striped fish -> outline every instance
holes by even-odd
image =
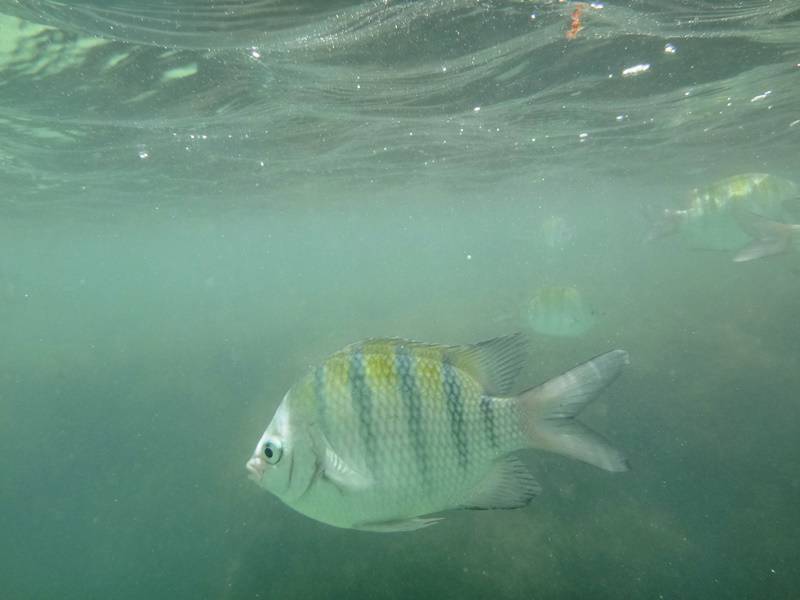
[[[691,191],[686,209],[665,209],[660,220],[649,236],[650,240],[681,232],[691,246],[696,248],[726,250],[740,248],[733,260],[737,262],[743,262],[785,252],[789,249],[794,233],[800,232],[800,225],[790,223],[790,217],[783,206],[786,202],[798,197],[798,186],[791,180],[765,173],[745,173],[720,180],[706,187],[698,188]]]
[[[296,510],[312,518],[338,527],[377,531],[409,531],[438,522],[428,515],[456,508],[486,509],[523,507],[539,492],[541,488],[513,452],[525,448],[543,449],[581,460],[611,472],[628,470],[624,455],[572,418],[619,375],[629,356],[622,349],[608,352],[517,396],[511,394],[512,382],[526,361],[526,343],[519,333],[469,346],[440,346],[395,339],[372,339],[345,347],[308,373],[287,392],[246,466],[252,479]]]
[[[539,289],[529,303],[526,313],[528,323],[533,331],[546,335],[568,337],[575,337],[583,335],[593,327],[595,319],[593,312],[585,303],[579,290],[571,286],[547,286]]]

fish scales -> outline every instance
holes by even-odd
[[[399,481],[413,494],[431,492],[427,482],[435,478],[440,484],[451,477],[460,481],[462,471],[468,469],[470,452],[485,455],[489,450],[495,455],[499,450],[497,429],[507,425],[504,437],[509,445],[518,445],[521,432],[512,413],[503,418],[510,407],[489,409],[484,391],[471,376],[446,361],[441,351],[427,347],[379,342],[352,347],[331,358],[323,369],[332,373],[331,384],[326,386],[322,402],[328,415],[323,432],[333,446],[352,449],[347,455],[353,463],[360,465],[376,480],[391,488],[400,488]],[[486,418],[498,420],[487,428]]]

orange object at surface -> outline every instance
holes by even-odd
[[[588,6],[586,3],[578,3],[572,13],[570,19],[570,28],[565,32],[565,37],[570,40],[575,39],[579,31],[583,30],[583,26],[581,22],[582,11]]]

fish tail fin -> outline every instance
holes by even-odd
[[[567,372],[521,394],[519,400],[521,405],[528,446],[549,451],[588,463],[608,471],[616,472],[629,470],[629,465],[624,455],[599,434],[574,419],[583,408],[618,377],[625,365],[629,363],[628,353],[623,350],[612,350],[580,365]]]
[[[771,220],[755,213],[748,211],[742,211],[736,215],[739,223],[743,230],[754,239],[751,243],[740,250],[734,257],[734,262],[744,262],[782,253],[788,251],[791,246],[793,233],[800,231],[800,225],[783,223]]]

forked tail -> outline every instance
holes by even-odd
[[[591,464],[605,470],[615,472],[628,470],[629,466],[625,456],[600,435],[574,419],[583,408],[618,377],[625,365],[629,363],[628,353],[623,350],[612,350],[578,366],[567,372],[521,394],[520,399],[529,446],[553,452]]]

